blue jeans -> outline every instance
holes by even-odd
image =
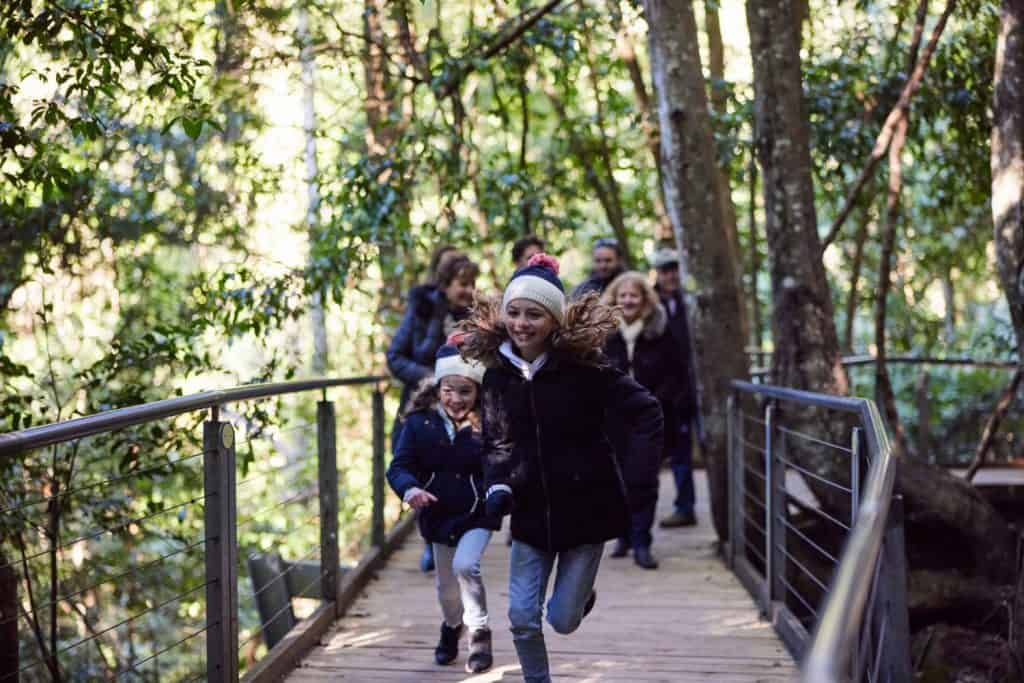
[[[510,562],[509,615],[515,648],[526,683],[550,683],[551,679],[542,626],[543,605],[550,575],[557,562],[554,586],[547,608],[547,621],[558,634],[569,634],[576,630],[582,621],[584,608],[592,592],[603,551],[603,544],[583,545],[558,553],[546,552],[514,539],[512,546]]]
[[[695,503],[695,495],[692,468],[692,438],[689,425],[685,423],[680,429],[678,441],[667,449],[667,453],[677,489],[677,496],[674,503],[677,512],[683,514],[689,514],[693,512]]]

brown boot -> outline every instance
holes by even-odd
[[[488,670],[493,664],[491,630],[485,627],[472,632],[470,636],[469,653],[466,664],[466,671],[470,673],[479,673]]]

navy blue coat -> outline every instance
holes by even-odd
[[[403,383],[398,415],[402,414],[413,391],[420,382],[433,374],[435,355],[446,339],[444,323],[449,310],[449,304],[443,292],[434,285],[421,285],[410,289],[406,311],[402,321],[391,342],[386,354],[387,365],[392,375]],[[392,432],[393,451],[397,446],[403,425],[396,417]]]
[[[449,438],[442,416],[434,409],[414,412],[407,418],[396,448],[395,455],[386,473],[389,484],[401,499],[411,487],[418,487],[434,495],[439,500],[420,511],[418,519],[421,533],[427,541],[454,546],[466,531],[473,528],[500,530],[500,521],[484,515],[483,455],[481,435],[466,427],[456,433],[454,440]]]
[[[661,461],[663,417],[656,399],[635,381],[610,366],[594,367],[554,352],[530,382],[505,358],[486,372],[482,386],[483,434],[488,487],[502,483],[513,488],[511,532],[514,539],[553,553],[586,544],[595,544],[625,535],[629,527],[626,484],[610,438],[612,424],[619,426],[630,456]]]

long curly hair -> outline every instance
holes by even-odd
[[[618,327],[618,315],[615,307],[602,303],[597,292],[590,292],[577,299],[569,301],[565,309],[562,323],[554,330],[548,342],[551,349],[566,355],[580,363],[597,366],[603,364],[602,350],[608,335]],[[459,323],[459,329],[464,335],[459,346],[460,351],[464,357],[479,361],[489,368],[499,363],[499,346],[510,338],[502,318],[501,297],[477,297],[469,318]]]

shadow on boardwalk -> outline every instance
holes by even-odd
[[[545,628],[555,681],[627,681],[772,683],[797,680],[796,667],[768,623],[762,622],[750,597],[715,554],[707,506],[706,481],[701,471],[697,477],[699,527],[687,529],[655,530],[654,552],[661,564],[659,571],[643,571],[629,559],[604,558],[597,584],[599,598],[595,609],[575,634],[562,637]],[[417,568],[422,545],[417,535],[412,535],[360,598],[287,680],[296,683],[328,681],[464,681],[477,683],[521,680],[507,621],[508,549],[503,531],[495,535],[485,555],[483,567],[494,634],[494,669],[478,676],[464,673],[466,638],[462,640],[459,659],[450,667],[435,666],[432,660],[441,618],[434,591],[433,576],[420,573]],[[670,474],[663,473],[659,514],[668,513],[674,493]]]

